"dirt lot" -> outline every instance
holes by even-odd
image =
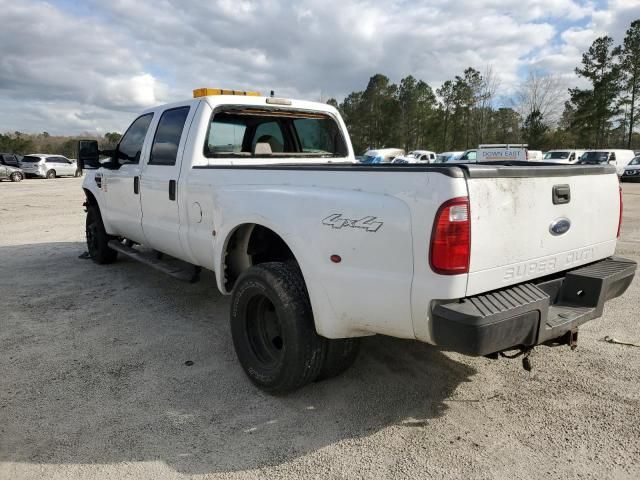
[[[640,349],[603,342],[606,335],[640,342],[638,315],[640,283],[636,280],[624,297],[610,302],[603,318],[583,326],[578,350],[539,348],[533,356],[534,372],[524,372],[519,361],[467,358],[418,343],[379,337],[367,338],[355,366],[340,378],[312,385],[287,397],[272,397],[260,392],[247,381],[234,355],[228,325],[228,299],[217,293],[212,273],[195,285],[183,284],[127,259],[105,267],[77,257],[84,251],[84,218],[79,178],[0,183],[0,479],[186,478],[483,478],[640,478]],[[638,260],[640,256],[640,185],[625,185],[625,223],[618,253]]]

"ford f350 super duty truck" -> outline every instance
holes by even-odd
[[[134,120],[113,152],[99,152],[95,141],[80,141],[79,158],[86,171],[83,187],[86,197],[86,235],[89,254],[98,265],[114,262],[118,254],[126,254],[180,277],[182,273],[166,266],[166,260],[187,262],[195,280],[201,267],[214,271],[219,291],[231,295],[230,318],[234,347],[247,376],[260,387],[271,392],[287,391],[342,372],[355,360],[359,337],[378,334],[418,340],[470,355],[493,355],[510,350],[526,352],[538,344],[575,344],[578,326],[602,315],[605,301],[622,294],[634,278],[635,262],[614,256],[623,206],[615,167],[608,165],[483,164],[357,165],[345,125],[336,109],[324,104],[261,96],[247,92],[197,89],[193,99],[149,109]]]

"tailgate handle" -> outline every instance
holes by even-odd
[[[139,194],[139,176],[134,176],[133,181],[134,182],[133,185],[134,194]]]
[[[554,185],[552,192],[552,200],[554,205],[561,204],[566,204],[570,202],[571,197],[570,186],[566,184],[564,185]]]
[[[174,180],[170,180],[169,183],[169,199],[173,201],[175,201],[176,197],[176,181]]]

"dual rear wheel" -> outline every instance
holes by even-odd
[[[313,381],[329,378],[340,374],[353,363],[358,353],[359,339],[327,339],[316,333],[309,299],[301,272],[295,263],[269,262],[251,267],[241,275],[233,292],[231,306],[231,330],[235,349],[240,362],[250,380],[265,391],[279,393],[297,389]]]

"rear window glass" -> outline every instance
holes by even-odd
[[[213,122],[209,131],[208,148],[211,153],[238,153],[242,152],[242,146],[245,133],[247,128],[245,124],[232,119],[227,120],[220,118]]]
[[[292,157],[309,158],[340,157],[347,156],[347,146],[336,121],[329,115],[317,113],[291,110],[246,108],[238,107],[218,112],[213,115],[210,125],[204,152],[207,157],[253,158],[258,157]]]
[[[40,157],[30,156],[24,156],[21,161],[29,163],[29,162],[33,163],[38,162],[42,159]]]

